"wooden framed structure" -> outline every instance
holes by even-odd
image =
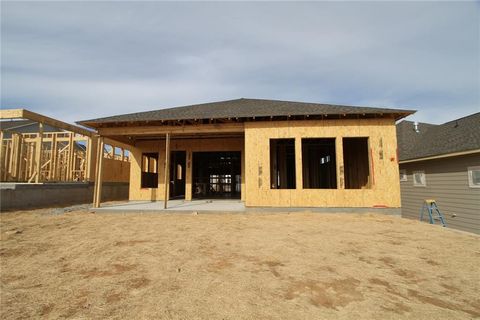
[[[12,109],[8,110],[0,110],[0,181],[7,182],[41,183],[54,182],[95,182],[95,158],[98,154],[97,143],[98,137],[95,132],[23,109]],[[109,164],[104,173],[106,181],[121,181],[128,182],[129,164],[129,153],[126,145],[108,138],[101,154]]]
[[[411,110],[342,106],[255,99],[239,99],[82,121],[82,125],[96,129],[100,136],[124,142],[130,146],[131,156],[130,189],[129,200],[163,200],[166,208],[168,200],[180,196],[187,201],[206,195],[223,198],[240,194],[240,198],[249,207],[261,206],[265,207],[400,207],[400,196],[395,121],[415,112]],[[200,154],[210,153],[209,162],[200,162]],[[234,168],[236,155],[241,159],[238,170]],[[175,192],[179,183],[184,189],[182,193]]]

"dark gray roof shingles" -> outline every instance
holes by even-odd
[[[402,114],[406,115],[415,112],[411,110],[390,109],[384,108],[358,107],[338,105],[285,101],[241,98],[240,99],[207,103],[143,112],[134,113],[101,118],[81,121],[77,123],[87,125],[91,125],[95,123],[123,122],[136,121],[157,121],[203,119],[236,118],[258,117],[308,115],[371,114]]]
[[[469,116],[458,119],[439,125],[435,125],[423,123],[419,123],[419,133],[415,132],[414,127],[414,123],[410,121],[403,121],[397,124],[397,139],[399,151],[399,160],[409,160],[452,153],[461,152],[480,149],[480,113],[476,113]]]

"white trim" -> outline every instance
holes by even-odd
[[[427,186],[426,179],[426,175],[424,170],[420,170],[416,171],[413,171],[412,174],[413,186],[416,187],[425,187]],[[418,183],[414,176],[417,174],[423,174],[423,179],[422,183]]]
[[[406,169],[400,169],[399,171],[399,175],[400,181],[408,181],[408,177]]]
[[[480,188],[480,184],[474,184],[473,181],[473,171],[480,171],[480,166],[472,166],[467,168],[468,172],[468,179],[469,187],[472,188]]]
[[[445,158],[449,157],[465,155],[477,153],[480,153],[480,149],[476,149],[474,150],[459,152],[451,153],[447,154],[439,155],[432,156],[420,158],[408,160],[403,160],[399,161],[399,164],[422,161],[436,159]]]

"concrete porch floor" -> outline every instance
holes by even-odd
[[[245,212],[246,208],[243,202],[239,200],[194,200],[190,201],[180,200],[168,200],[168,209],[164,209],[164,201],[129,201],[121,204],[103,205],[99,208],[92,209],[93,211],[104,212],[134,211],[137,212],[166,212],[170,213],[177,212],[183,213],[200,212]]]

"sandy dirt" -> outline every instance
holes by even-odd
[[[96,214],[85,212],[73,212],[60,215],[48,214],[48,210],[1,214],[0,280],[1,292],[0,318],[5,319],[35,318],[116,319],[467,319],[480,318],[480,237],[414,221],[374,214],[226,214],[222,215],[154,214]]]

